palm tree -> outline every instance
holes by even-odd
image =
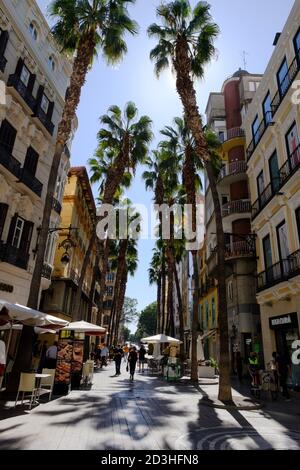
[[[155,61],[155,69],[158,76],[163,69],[171,65],[176,75],[176,87],[184,109],[184,118],[195,140],[195,146],[198,157],[204,164],[207,174],[213,198],[216,221],[218,265],[219,325],[221,333],[220,338],[220,368],[219,399],[225,401],[232,400],[230,377],[230,368],[226,293],[225,270],[225,244],[221,213],[220,202],[216,184],[216,179],[204,136],[202,121],[197,104],[194,78],[203,78],[205,65],[210,62],[215,53],[214,41],[219,32],[218,26],[213,22],[210,12],[210,4],[201,1],[192,9],[189,0],[176,0],[166,4],[162,3],[157,10],[158,17],[162,20],[162,25],[152,24],[148,29],[149,36],[158,38],[158,45],[150,52],[150,58]],[[194,275],[198,276],[198,264],[194,256]],[[196,313],[194,310],[193,319],[193,329],[196,329]],[[194,380],[198,380],[195,369],[192,376]],[[195,343],[193,347],[195,357]]]
[[[149,280],[150,285],[157,284],[157,313],[156,334],[160,333],[160,327],[162,319],[161,317],[161,313],[162,283],[162,264],[163,260],[162,255],[162,251],[157,246],[153,249],[153,253],[149,269],[148,268]]]
[[[197,155],[195,148],[195,141],[190,130],[182,118],[176,117],[174,120],[173,127],[167,126],[160,132],[169,140],[161,142],[161,146],[176,154],[179,159],[183,161],[182,172],[182,180],[186,195],[186,202],[192,209],[192,231],[195,235],[197,229],[196,214],[196,191],[202,187],[200,177],[198,171],[202,169],[202,164]],[[198,266],[197,250],[195,248],[192,252],[194,279],[193,302],[192,342],[191,378],[193,381],[198,382],[198,377],[197,344],[198,328],[199,290],[200,286]],[[195,244],[196,239],[190,241]]]
[[[111,106],[106,114],[101,117],[100,121],[103,125],[98,134],[98,147],[95,154],[95,158],[89,160],[93,172],[91,179],[92,182],[100,182],[101,196],[101,203],[112,205],[117,197],[122,184],[130,184],[131,179],[129,175],[130,171],[134,174],[138,164],[144,162],[147,156],[149,145],[153,137],[152,130],[152,120],[147,116],[142,116],[138,119],[138,111],[134,103],[128,102],[126,105],[123,114],[119,106]],[[105,288],[105,278],[107,270],[107,265],[109,249],[104,240],[100,240],[100,261],[101,267],[100,290],[100,316],[103,312],[103,295]],[[98,220],[104,219],[99,217]],[[105,184],[103,180],[105,176]]]
[[[137,24],[128,16],[127,5],[132,4],[136,0],[53,0],[49,9],[51,16],[57,20],[53,30],[54,37],[61,46],[63,51],[74,54],[73,67],[69,85],[66,91],[63,113],[58,128],[55,149],[49,176],[42,223],[39,235],[39,242],[36,254],[35,266],[33,271],[27,305],[32,308],[37,309],[38,305],[43,264],[47,241],[53,199],[55,191],[59,165],[64,148],[70,137],[83,86],[89,69],[98,50],[102,52],[108,63],[113,63],[121,60],[127,50],[124,36],[126,32],[137,34]],[[21,370],[25,370],[30,367],[33,338],[34,333],[33,328],[25,326],[22,331],[18,352],[8,387],[12,391],[16,390]]]

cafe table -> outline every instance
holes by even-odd
[[[36,396],[35,400],[38,404],[39,402],[40,393],[41,387],[41,381],[43,378],[47,378],[51,377],[51,374],[41,373],[37,373],[35,374],[36,384]],[[49,391],[50,393],[50,390]]]

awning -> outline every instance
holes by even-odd
[[[12,329],[13,330],[22,331],[23,327],[23,325],[19,323],[20,324],[15,324],[11,325],[10,323],[6,323],[5,325],[0,325],[0,331]],[[37,334],[47,334],[45,333],[51,334],[55,334],[58,332],[55,330],[44,327],[34,327],[34,332]]]

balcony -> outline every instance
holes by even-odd
[[[41,197],[42,190],[43,188],[43,184],[34,176],[24,168],[22,168],[20,172],[20,175],[19,180],[35,193],[37,196]]]
[[[222,216],[223,218],[231,215],[242,213],[250,213],[251,211],[251,201],[247,199],[242,199],[244,200],[238,200],[229,202],[222,206]]]
[[[54,131],[54,127],[55,127],[51,120],[42,109],[40,106],[37,106],[35,110],[34,117],[38,118],[43,125],[52,137]]]
[[[3,72],[4,72],[6,66],[7,60],[3,55],[1,56],[0,57],[0,71]]]
[[[42,277],[46,279],[51,280],[52,268],[53,267],[48,264],[49,263],[45,263],[43,264],[42,273]]]
[[[19,179],[20,173],[21,163],[16,159],[15,159],[5,145],[6,144],[0,143],[0,163],[15,176]]]
[[[79,276],[71,267],[69,276],[72,281],[77,285],[78,285],[79,281]]]
[[[52,201],[52,208],[59,216],[61,213],[62,207],[60,202],[55,198],[53,196]]]
[[[246,161],[236,161],[234,162],[224,165],[220,171],[218,178],[218,182],[219,182],[225,178],[231,176],[246,174],[247,169],[247,165]]]
[[[0,244],[0,261],[5,262],[26,270],[28,265],[29,255],[28,253],[25,253],[18,248],[15,247],[6,243],[6,245],[2,241]]]
[[[255,244],[252,239],[249,238],[249,240],[234,241],[229,244],[226,244],[225,249],[225,258],[226,264],[230,265],[230,261],[240,258],[256,258]],[[216,275],[216,271],[218,267],[217,246],[211,252],[211,253],[207,260],[208,272],[211,275]],[[230,274],[230,272],[227,273]]]
[[[260,123],[258,128],[253,139],[252,140],[246,151],[246,155],[247,161],[249,161],[251,157],[263,136],[265,132],[269,126],[274,125],[272,113],[270,111],[266,113],[264,117]]]
[[[279,170],[279,174],[278,177],[273,179],[273,182],[268,184],[262,193],[252,206],[251,210],[252,214],[252,220],[254,220],[257,216],[267,205],[280,190],[300,167],[300,144],[295,150],[288,158]]]
[[[219,136],[219,138],[222,144],[226,142],[235,138],[245,137],[245,134],[244,129],[243,129],[239,127],[234,127],[236,128],[232,128],[225,131],[223,135]]]
[[[287,281],[292,278],[300,274],[300,250],[298,250],[285,259],[281,260],[268,268],[268,269],[258,274],[257,279],[257,292],[260,292],[282,282]]]
[[[278,90],[273,99],[271,103],[271,107],[273,115],[274,116],[279,108],[283,100],[291,86],[299,70],[300,63],[298,59],[298,57],[295,57],[290,66],[288,71],[286,75],[283,79],[282,81],[281,90]],[[298,53],[299,55],[299,50]]]
[[[34,111],[36,101],[35,99],[21,80],[19,76],[15,74],[13,74],[9,76],[7,84],[8,87],[12,87],[15,89],[32,111]]]

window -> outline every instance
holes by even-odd
[[[295,53],[299,62],[300,58],[300,28],[299,28],[296,35],[294,39],[294,43]]]
[[[265,123],[267,126],[271,121],[272,123],[272,115],[271,100],[271,96],[269,91],[263,103],[263,111]]]
[[[20,78],[23,84],[27,87],[29,83],[30,75],[30,73],[28,69],[25,65],[23,65],[20,76]]]
[[[270,158],[269,161],[270,180],[271,182],[272,190],[274,193],[278,192],[281,184],[281,180],[280,175],[278,164],[277,152],[275,151]]]
[[[4,121],[3,119],[0,129],[0,144],[5,147],[8,151],[10,153],[12,153],[17,133],[16,129],[5,119]]]
[[[284,96],[288,89],[289,85],[288,66],[286,58],[285,58],[282,63],[281,67],[277,73],[277,78],[278,86],[281,97]]]
[[[53,57],[54,56],[49,56],[48,61],[48,65],[52,71],[55,71],[55,61]]]
[[[213,297],[211,302],[212,316],[212,326],[214,326],[216,321],[216,317],[215,304],[215,298]]]
[[[4,55],[8,41],[9,35],[8,31],[5,31],[0,28],[0,56],[4,56]]]
[[[228,298],[231,302],[233,299],[233,283],[234,282],[230,281],[228,283]]]
[[[264,184],[264,180],[263,169],[258,176],[257,179],[257,189],[259,198],[261,198],[261,196],[263,193],[265,188]],[[264,201],[260,199],[260,206],[263,202]]]
[[[292,170],[293,170],[297,167],[300,162],[300,158],[299,141],[298,133],[296,123],[294,122],[289,130],[286,135],[286,142],[287,152]]]
[[[255,146],[258,142],[260,137],[259,128],[259,120],[258,115],[257,115],[252,125],[252,133],[255,144]]]
[[[38,32],[36,27],[32,21],[29,26],[29,30],[32,37],[35,41],[37,40],[38,36]]]
[[[114,280],[114,273],[108,273],[106,276],[106,281],[109,282],[113,282]]]
[[[295,212],[296,220],[298,234],[299,244],[300,242],[300,207],[298,207]]]
[[[249,84],[249,91],[251,92],[255,92],[258,88],[260,82],[256,82],[250,81]]]
[[[35,176],[36,171],[39,157],[39,154],[30,146],[27,151],[24,164],[24,169],[33,176]]]
[[[209,306],[208,301],[205,301],[205,313],[206,319],[205,317],[206,322],[206,326],[208,329],[209,321]]]
[[[40,106],[42,110],[43,110],[45,114],[47,114],[49,107],[49,103],[50,103],[48,98],[47,98],[45,94],[43,94],[41,99],[41,103]]]
[[[284,273],[288,273],[289,271],[289,263],[288,259],[289,255],[289,247],[287,233],[287,228],[285,220],[279,224],[276,228],[279,257],[282,263],[282,265]]]
[[[270,235],[267,235],[263,240],[263,248],[264,258],[265,270],[268,271],[271,267],[273,263],[272,258],[272,251],[271,244]]]
[[[12,244],[15,248],[19,248],[21,240],[23,230],[24,226],[24,219],[17,217],[16,222],[13,238]]]
[[[107,286],[106,289],[106,295],[108,296],[112,296],[113,294],[113,287],[111,286]]]
[[[0,203],[0,241],[2,235],[5,223],[7,213],[8,209],[8,205],[4,203]]]

